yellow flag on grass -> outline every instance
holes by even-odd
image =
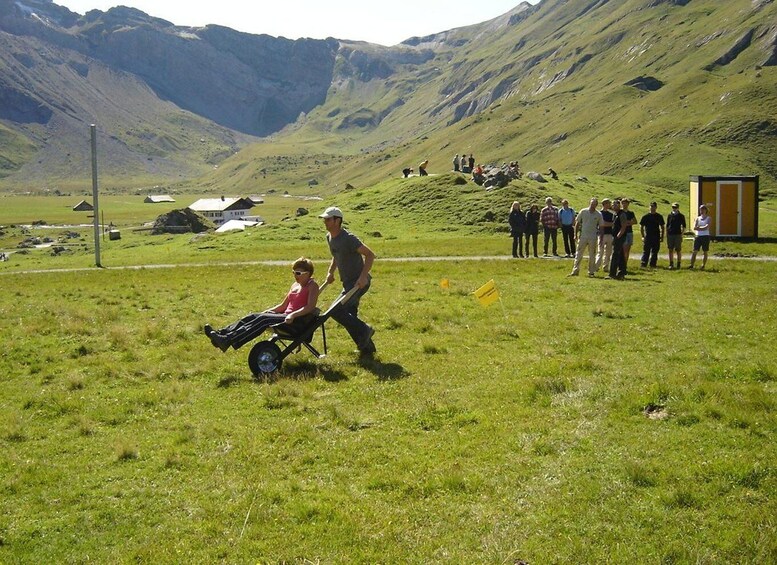
[[[449,283],[449,279],[445,278],[440,280],[440,287],[443,289],[448,289],[450,288]]]
[[[479,303],[483,306],[488,306],[497,301],[500,297],[498,289],[496,287],[494,280],[492,279],[475,291],[474,294]]]

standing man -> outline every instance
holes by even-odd
[[[331,283],[335,280],[334,271],[339,270],[343,290],[341,294],[345,294],[355,286],[360,289],[345,303],[334,310],[332,317],[346,329],[362,354],[372,354],[377,351],[371,337],[376,333],[373,328],[358,318],[358,310],[360,299],[369,289],[371,282],[370,271],[375,258],[374,253],[356,236],[342,228],[343,214],[338,207],[329,207],[319,217],[323,219],[327,232],[327,240],[332,256],[332,260],[328,268],[327,283]]]
[[[630,200],[624,197],[621,201],[621,211],[623,215],[622,223],[626,225],[625,239],[623,243],[623,252],[624,252],[626,268],[624,270],[624,274],[627,269],[628,261],[630,257],[630,253],[633,243],[633,231],[632,226],[637,224],[636,216],[635,213],[629,210]]]
[[[454,172],[459,172],[460,170],[460,165],[459,156],[460,155],[456,154],[453,159],[453,168]]]
[[[611,201],[608,197],[602,200],[602,208],[601,212],[602,218],[600,225],[599,248],[596,261],[596,270],[598,271],[604,264],[604,269],[608,271],[611,259],[613,234],[612,229],[613,222],[615,217],[611,209]]]
[[[666,237],[668,249],[669,261],[669,270],[680,269],[682,254],[682,247],[683,235],[686,229],[686,220],[683,214],[679,210],[679,203],[676,202],[671,205],[671,211],[666,220]],[[677,259],[676,268],[674,265],[674,257],[673,257],[675,250],[677,253]]]
[[[595,277],[596,265],[597,246],[599,227],[602,221],[602,215],[597,209],[598,201],[595,197],[590,200],[589,207],[581,211],[578,215],[575,224],[575,231],[580,234],[579,244],[577,248],[573,269],[569,276],[577,276],[579,273],[579,267],[584,253],[587,249],[589,258],[588,265],[588,277]]]
[[[644,268],[648,265],[648,259],[651,268],[657,267],[657,258],[661,243],[664,239],[665,229],[664,217],[657,213],[657,202],[650,202],[650,211],[641,218],[640,223],[641,234],[643,242],[643,254],[641,260],[641,267]]]
[[[429,163],[428,159],[426,159],[418,165],[419,172],[419,176],[428,176],[427,169]]]
[[[552,205],[552,197],[546,197],[546,206],[541,210],[540,219],[544,229],[544,256],[548,257],[548,241],[552,239],[552,250],[554,256],[558,256],[557,249],[557,233],[559,224],[558,209]]]
[[[575,245],[575,213],[574,209],[570,208],[567,199],[562,199],[562,208],[558,211],[565,251],[565,258],[574,257],[576,252]]]
[[[609,274],[607,278],[611,279],[624,280],[626,273],[626,257],[623,251],[627,233],[627,227],[628,221],[624,212],[621,208],[621,201],[616,199],[613,203],[614,220],[612,228],[613,234],[613,246],[611,262],[609,268]]]

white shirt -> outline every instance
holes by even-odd
[[[697,236],[709,236],[710,232],[709,228],[711,219],[710,216],[700,216],[696,219],[694,228],[696,232]]]

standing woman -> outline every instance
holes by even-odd
[[[699,210],[700,214],[696,219],[694,225],[694,230],[696,234],[694,241],[694,245],[689,268],[693,270],[698,250],[702,249],[703,255],[701,269],[705,268],[707,260],[710,241],[710,227],[711,219],[708,214],[708,210],[705,205],[701,205]]]
[[[512,205],[508,220],[510,226],[510,230],[513,241],[512,248],[512,256],[515,258],[519,257],[523,258],[523,236],[526,226],[526,218],[519,202],[515,201]]]
[[[526,213],[525,236],[525,253],[527,258],[530,257],[529,251],[530,247],[530,239],[533,239],[533,255],[536,259],[538,257],[537,248],[537,242],[540,219],[540,212],[536,204],[532,204],[529,211]]]

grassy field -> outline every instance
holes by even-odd
[[[507,218],[512,201],[542,204],[550,194],[557,203],[567,197],[575,210],[586,206],[591,195],[615,197],[629,196],[638,217],[646,212],[650,201],[657,200],[660,213],[668,213],[672,201],[679,201],[690,223],[687,194],[617,178],[592,176],[584,181],[573,175],[562,175],[560,180],[542,184],[523,179],[501,189],[487,191],[450,173],[426,178],[393,179],[368,188],[346,190],[334,196],[323,194],[323,200],[306,200],[319,195],[310,190],[287,195],[277,193],[265,195],[265,203],[251,210],[266,219],[267,225],[241,233],[156,235],[140,228],[164,212],[189,205],[203,195],[177,194],[175,203],[154,205],[142,203],[143,195],[108,195],[100,198],[101,218],[121,229],[121,241],[101,241],[101,262],[105,267],[162,264],[241,262],[265,260],[285,260],[302,255],[326,260],[328,251],[323,243],[323,229],[316,213],[335,203],[346,212],[346,226],[363,236],[380,257],[503,255],[509,254]],[[94,266],[94,232],[88,213],[74,213],[71,208],[81,197],[45,196],[6,196],[0,201],[0,250],[15,251],[18,244],[29,236],[48,237],[57,242],[67,232],[76,232],[80,237],[62,240],[68,251],[53,256],[51,248],[29,250],[27,254],[14,253],[10,262],[0,263],[0,272],[43,269],[80,268]],[[760,202],[759,242],[720,241],[713,244],[712,253],[724,256],[777,256],[777,207],[772,199]],[[21,227],[40,219],[52,226],[83,224],[80,228]],[[296,217],[299,207],[309,209],[310,215]],[[686,254],[692,249],[687,241]]]
[[[0,323],[5,345],[0,361],[0,478],[0,562],[214,562],[341,563],[345,562],[566,563],[571,562],[764,563],[776,561],[775,383],[777,365],[767,351],[776,338],[775,264],[719,260],[708,272],[641,271],[625,282],[566,278],[568,260],[500,261],[377,262],[373,288],[363,301],[362,315],[376,327],[377,358],[360,361],[342,328],[329,324],[329,358],[317,361],[303,351],[288,358],[281,371],[267,380],[253,380],[246,365],[247,348],[222,354],[201,334],[202,323],[224,324],[260,305],[274,303],[290,283],[286,266],[208,267],[4,275]],[[501,303],[481,308],[470,292],[493,277],[501,293]]]
[[[0,562],[216,562],[339,563],[344,562],[565,563],[571,562],[762,563],[777,561],[775,361],[768,353],[777,333],[776,262],[713,257],[704,272],[656,270],[635,272],[626,282],[567,277],[571,261],[474,259],[510,253],[505,220],[511,201],[567,197],[577,209],[591,194],[634,197],[638,216],[650,200],[684,202],[683,195],[613,178],[567,179],[540,187],[524,181],[490,193],[446,176],[391,181],[311,203],[272,194],[258,210],[269,225],[242,233],[156,236],[135,229],[170,208],[188,204],[186,194],[163,208],[140,203],[139,197],[106,196],[104,208],[123,236],[103,247],[104,270],[55,271],[93,266],[92,227],[82,228],[67,254],[38,249],[0,264],[0,325],[4,346],[0,361]],[[202,324],[224,325],[251,310],[277,303],[290,283],[289,266],[257,262],[313,256],[321,274],[329,259],[317,210],[332,203],[343,206],[348,225],[376,251],[375,281],[362,306],[363,316],[377,328],[375,360],[359,359],[345,331],[328,323],[329,356],[316,361],[305,350],[289,357],[279,373],[255,380],[247,367],[248,348],[221,354],[202,334]],[[23,224],[40,218],[51,224],[72,223],[71,201],[64,197],[5,197],[0,212],[0,247],[14,249]],[[713,243],[713,252],[750,256],[777,256],[777,243]],[[471,292],[493,277],[501,294],[501,302],[483,309]],[[777,216],[769,201],[761,203],[762,236],[777,236]],[[127,265],[165,265],[177,267],[119,269]],[[311,215],[294,217],[299,206],[309,207]],[[330,289],[321,300],[328,304],[337,294]],[[405,257],[449,257],[416,262]]]

